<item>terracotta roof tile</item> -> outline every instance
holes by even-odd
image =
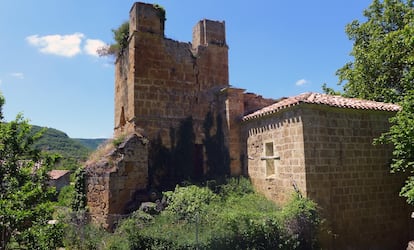
[[[397,112],[402,108],[400,106],[395,104],[372,101],[354,98],[348,98],[340,96],[308,92],[295,96],[287,98],[283,98],[282,100],[243,117],[244,121],[275,113],[286,108],[304,103],[311,104],[316,104],[325,105],[333,107],[356,109],[375,110]]]

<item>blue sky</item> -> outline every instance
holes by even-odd
[[[11,120],[20,112],[33,124],[55,128],[63,131],[73,138],[95,138],[112,136],[113,128],[114,72],[113,59],[96,57],[95,49],[103,44],[113,42],[111,30],[128,19],[129,10],[134,1],[124,0],[88,1],[25,0],[0,0],[0,89],[7,101],[3,111],[7,120]],[[372,2],[367,0],[316,0],[282,1],[268,0],[250,1],[244,0],[234,1],[212,0],[205,1],[183,0],[158,0],[156,3],[166,8],[166,37],[181,41],[191,41],[192,28],[199,19],[224,20],[226,23],[226,36],[229,47],[229,72],[231,85],[272,98],[295,95],[310,91],[321,92],[321,84],[326,83],[334,88],[337,82],[336,70],[352,59],[349,55],[352,45],[345,33],[345,25],[355,19],[362,19],[363,10]]]

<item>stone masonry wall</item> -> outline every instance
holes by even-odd
[[[403,199],[397,196],[404,180],[403,176],[390,173],[391,148],[387,145],[373,146],[373,140],[389,128],[388,118],[394,114],[378,111],[345,109],[312,104],[301,104],[267,116],[244,122],[242,128],[247,140],[247,149],[248,173],[256,189],[267,197],[280,204],[285,202],[294,189],[293,184],[306,196],[317,202],[325,222],[321,236],[321,241],[323,249],[402,249],[407,245],[410,219],[408,207]],[[273,153],[281,159],[274,161],[275,167],[274,172],[269,175],[266,160],[266,145],[273,141]]]
[[[228,131],[226,131],[229,149],[231,173],[234,177],[243,174],[242,169],[242,156],[241,125],[240,127],[242,115],[244,112],[244,104],[243,100],[244,90],[235,88],[228,88],[224,90],[225,100],[225,115],[227,126]]]
[[[126,137],[124,141],[118,146],[98,160],[94,162],[90,162],[86,167],[87,179],[87,204],[91,217],[93,223],[109,229],[116,223],[120,216],[137,208],[137,203],[135,195],[138,191],[147,189],[148,180],[148,152],[146,139],[135,134]]]
[[[248,165],[248,174],[255,188],[260,192],[270,199],[280,204],[286,202],[294,191],[294,184],[302,193],[306,194],[305,167],[303,137],[303,132],[300,109],[293,108],[287,111],[280,113],[276,116],[269,117],[262,119],[257,119],[243,123],[243,130],[247,137],[247,152],[246,156]],[[274,173],[266,173],[266,160],[263,159],[266,155],[265,143],[273,143],[273,150],[274,156],[280,157],[280,159],[274,159]]]
[[[130,36],[128,52],[119,58],[116,64],[115,111],[115,134],[120,134],[123,130],[132,131],[138,127],[144,129],[144,133],[151,139],[161,136],[163,142],[166,146],[170,146],[170,128],[176,128],[181,120],[191,115],[195,124],[196,142],[201,144],[202,123],[208,111],[223,112],[224,104],[219,103],[219,95],[222,88],[228,87],[228,50],[225,40],[224,22],[205,20],[200,21],[194,28],[193,35],[193,44],[175,41],[164,37],[163,22],[153,5],[137,3],[132,8],[130,14]]]
[[[317,202],[322,209],[323,214],[328,220],[327,226],[331,229],[331,235],[324,239],[325,243],[329,242],[327,249],[403,249],[408,241],[408,230],[409,214],[405,202],[398,194],[405,178],[397,174],[390,174],[389,166],[391,157],[391,148],[386,145],[372,146],[373,139],[389,128],[388,118],[394,113],[375,111],[330,108],[319,105],[310,105],[305,107],[302,116],[305,152],[306,178],[306,186],[307,196]]]

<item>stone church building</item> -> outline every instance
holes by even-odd
[[[124,139],[98,160],[87,164],[88,205],[93,221],[107,227],[112,226],[117,219],[113,216],[130,212],[134,200],[159,179],[152,179],[154,161],[151,157],[155,147],[154,142],[165,152],[180,152],[180,135],[187,133],[193,143],[188,153],[191,159],[187,177],[200,178],[211,173],[211,148],[207,142],[211,135],[223,141],[219,145],[225,153],[222,158],[228,166],[227,176],[249,176],[257,191],[274,201],[283,204],[295,190],[317,202],[326,221],[327,233],[321,234],[322,245],[327,249],[402,249],[409,240],[409,208],[398,195],[404,179],[401,175],[388,173],[392,149],[386,145],[373,146],[372,141],[389,128],[388,118],[392,116],[401,108],[397,105],[314,93],[306,93],[287,98],[270,99],[230,86],[228,71],[228,46],[226,42],[225,23],[203,19],[194,26],[192,42],[179,42],[164,37],[165,11],[156,5],[135,2],[130,12],[128,45],[117,58],[115,70],[115,122],[114,137]],[[161,177],[168,169],[163,168],[157,172]],[[191,127],[183,127],[187,118]]]

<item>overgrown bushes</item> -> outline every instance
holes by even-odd
[[[217,201],[218,196],[209,189],[205,187],[198,187],[194,185],[185,187],[181,187],[177,186],[174,191],[169,191],[164,193],[167,199],[168,206],[165,211],[165,212],[175,216],[177,220],[182,220],[188,222],[195,222],[199,216],[202,216],[208,213],[209,205]]]
[[[189,184],[185,186],[178,186],[172,191],[164,192],[164,199],[167,203],[167,207],[158,215],[151,215],[140,210],[134,212],[129,218],[122,221],[114,233],[109,233],[91,224],[87,224],[87,213],[83,210],[75,213],[72,209],[62,210],[56,217],[60,222],[55,225],[51,225],[27,237],[38,237],[34,248],[41,248],[45,246],[55,247],[59,244],[71,249],[317,249],[316,235],[320,221],[315,203],[303,197],[298,193],[293,193],[290,202],[281,208],[261,195],[255,193],[249,180],[245,178],[228,179],[224,184],[219,184],[213,180],[206,182],[206,186],[197,186]]]
[[[111,249],[119,249],[121,245],[130,249],[280,249],[313,249],[316,245],[316,234],[319,223],[316,204],[298,194],[293,194],[290,202],[285,207],[280,208],[262,196],[253,192],[248,179],[230,179],[226,185],[215,186],[215,193],[206,187],[199,187],[192,185],[184,187],[177,187],[174,191],[165,193],[169,203],[167,209],[157,216],[153,217],[140,211],[134,213],[132,217],[123,221],[120,226],[108,242],[107,247]]]

